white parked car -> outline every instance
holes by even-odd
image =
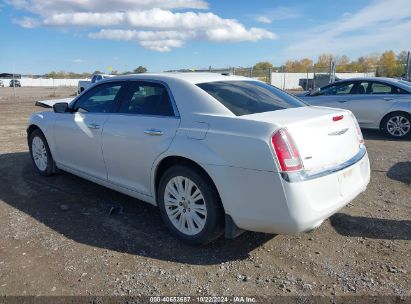
[[[315,228],[365,190],[370,178],[369,160],[359,126],[351,111],[308,106],[291,95],[265,83],[242,77],[203,73],[168,73],[125,76],[103,80],[69,103],[52,101],[47,104],[55,110],[32,114],[29,122],[28,142],[35,170],[44,175],[50,175],[60,169],[158,206],[166,225],[174,235],[191,244],[204,244],[217,238],[225,231],[226,237],[234,237],[244,230],[285,234],[307,231]]]

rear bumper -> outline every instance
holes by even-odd
[[[264,171],[260,171],[229,167],[205,166],[207,170],[217,185],[226,213],[230,215],[235,225],[244,230],[280,234],[292,234],[311,230],[317,227],[326,219],[341,209],[367,188],[370,178],[370,168],[368,156],[364,147],[362,156],[333,170],[323,174],[297,181],[286,181],[280,173]]]
[[[365,145],[361,145],[359,150],[357,154],[350,159],[344,162],[333,167],[318,171],[314,172],[308,172],[304,171],[287,173],[283,172],[282,171],[281,175],[284,180],[288,182],[298,182],[311,180],[315,179],[335,173],[343,170],[358,163],[367,153]]]
[[[365,191],[370,179],[370,168],[368,156],[365,152],[362,158],[353,164],[345,167],[330,174],[321,177],[300,182],[284,182],[283,184],[290,216],[290,225],[284,228],[284,233],[297,233],[313,229],[319,226],[322,222],[345,206],[362,192]]]

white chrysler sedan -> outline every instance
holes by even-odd
[[[259,81],[242,77],[203,73],[165,73],[161,74],[143,74],[112,78],[99,82],[69,102],[47,103],[55,110],[33,114],[28,122],[28,142],[35,170],[44,175],[52,175],[60,169],[158,206],[166,225],[175,236],[190,244],[205,244],[224,234],[230,239],[245,230],[281,234],[297,233],[314,229],[365,190],[370,178],[369,161],[362,135],[356,120],[350,111],[310,106],[283,91]]]

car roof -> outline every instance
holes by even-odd
[[[163,73],[147,73],[126,75],[122,76],[118,76],[110,78],[111,81],[116,80],[127,80],[134,79],[138,80],[151,79],[155,80],[166,81],[171,79],[175,79],[184,81],[192,84],[196,84],[209,82],[224,81],[233,81],[237,80],[246,81],[257,81],[250,78],[239,76],[224,74],[217,73],[199,72],[165,72]]]
[[[334,83],[348,81],[378,81],[390,83],[395,84],[399,82],[399,79],[390,78],[386,77],[357,77],[353,78],[341,79],[338,81]]]
[[[333,83],[328,84],[322,87],[323,88],[327,87],[331,85],[345,82],[350,81],[377,81],[397,86],[407,91],[411,92],[410,87],[410,86],[399,79],[383,77],[355,77],[357,78],[353,78],[341,79]]]

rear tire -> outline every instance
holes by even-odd
[[[387,115],[383,120],[381,124],[381,128],[386,135],[392,138],[401,139],[406,138],[411,136],[411,115],[403,112],[394,112]]]
[[[219,196],[212,181],[206,176],[197,170],[187,166],[177,165],[168,169],[161,178],[158,189],[157,198],[162,217],[166,225],[172,234],[184,242],[191,245],[204,245],[216,239],[221,236],[224,230],[224,213]]]
[[[37,129],[30,133],[29,138],[29,148],[31,157],[34,167],[38,174],[45,176],[49,176],[57,173],[57,168],[54,161],[52,156],[46,139],[43,133],[38,129]]]

